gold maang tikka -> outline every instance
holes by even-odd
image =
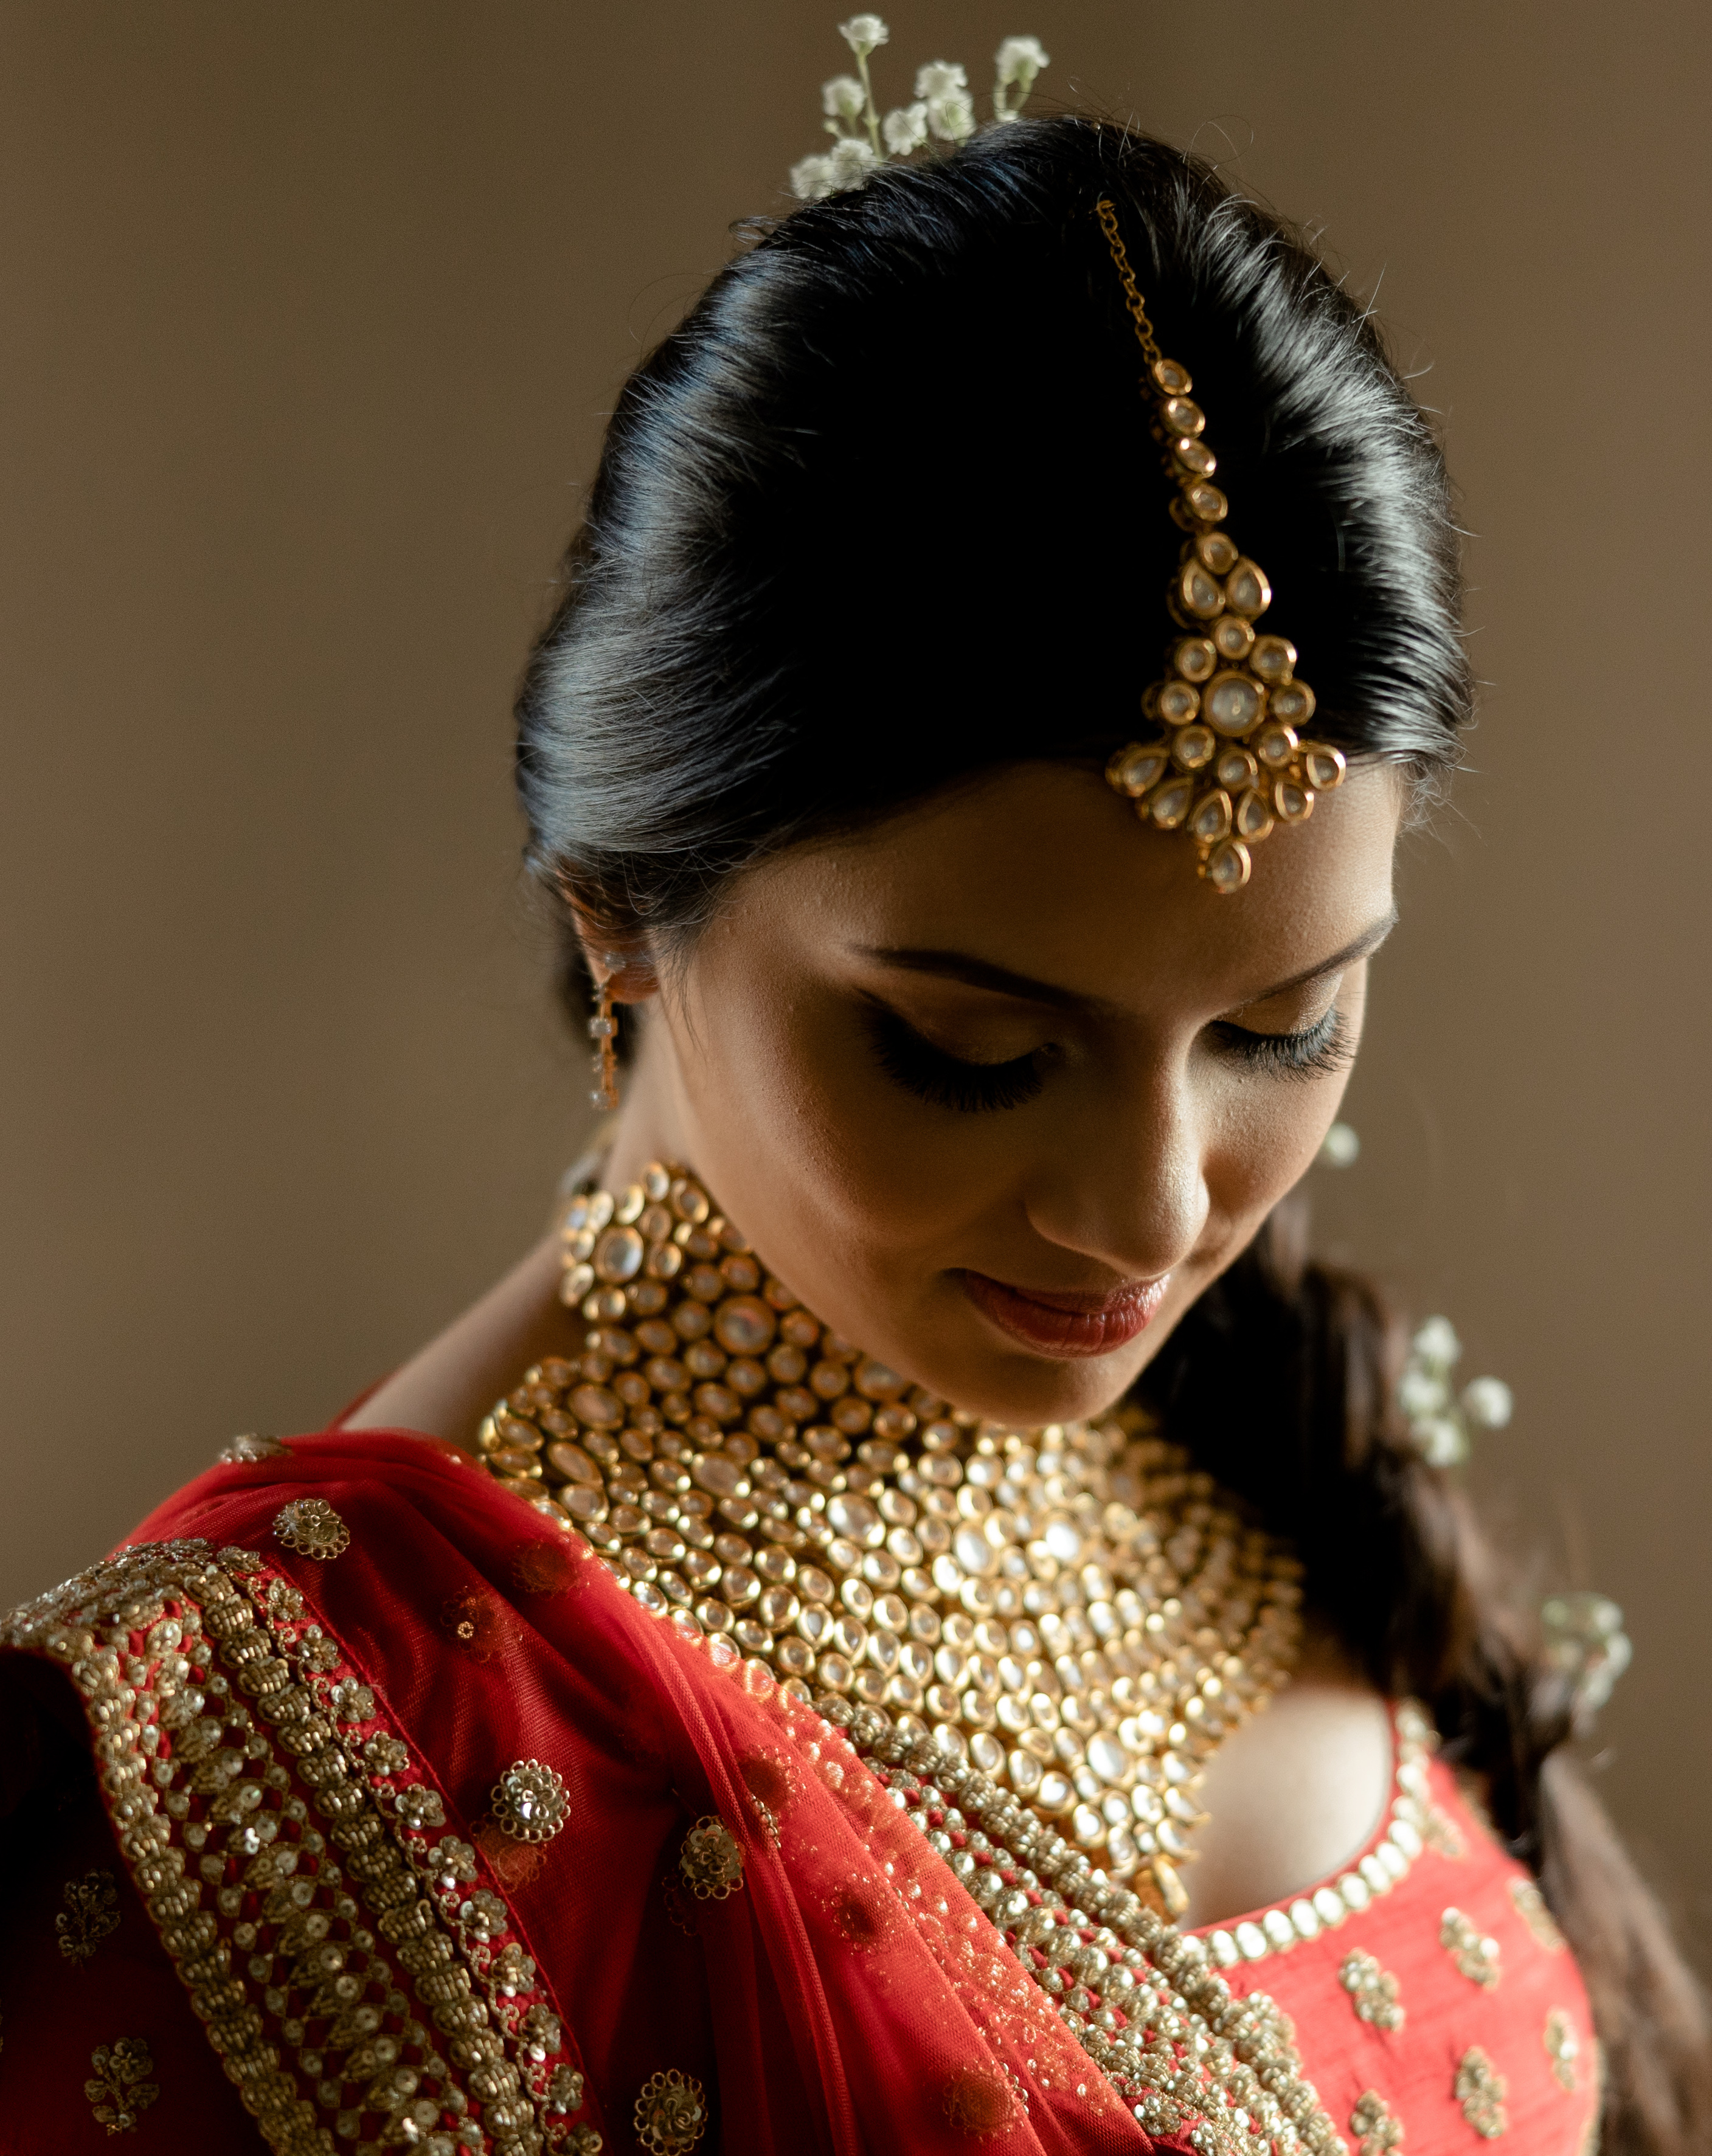
[[[1204,439],[1205,413],[1191,398],[1192,380],[1185,367],[1161,355],[1125,249],[1113,202],[1103,197],[1096,207],[1147,366],[1141,386],[1155,406],[1153,429],[1175,489],[1170,512],[1188,534],[1168,594],[1168,610],[1184,633],[1169,649],[1164,677],[1144,692],[1143,713],[1166,731],[1154,742],[1129,743],[1111,758],[1108,783],[1134,802],[1138,816],[1161,830],[1185,829],[1196,845],[1200,872],[1220,894],[1232,894],[1249,880],[1252,847],[1281,824],[1301,824],[1311,814],[1317,794],[1343,782],[1346,760],[1335,747],[1301,740],[1299,731],[1316,709],[1314,690],[1294,675],[1297,649],[1282,635],[1257,635],[1254,624],[1271,604],[1272,589],[1264,572],[1221,530],[1230,505],[1213,480],[1217,461]]]

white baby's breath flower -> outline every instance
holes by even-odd
[[[1358,1134],[1350,1125],[1336,1121],[1329,1127],[1319,1158],[1323,1165],[1339,1168],[1352,1166],[1360,1156],[1360,1142]]]
[[[790,169],[789,182],[792,193],[803,201],[819,201],[835,191],[835,183],[831,157],[818,153],[805,158]]]
[[[918,71],[915,84],[915,95],[918,99],[930,100],[942,99],[967,87],[966,70],[960,64],[936,61],[923,64]]]
[[[923,144],[928,135],[928,107],[924,102],[918,102],[907,107],[894,109],[885,116],[881,126],[887,149],[895,156],[906,157]]]
[[[938,139],[959,143],[968,139],[975,130],[975,119],[973,105],[967,90],[957,90],[927,100],[928,120],[931,131]]]
[[[1422,1361],[1446,1369],[1455,1363],[1462,1355],[1462,1345],[1449,1320],[1441,1315],[1429,1317],[1416,1333],[1411,1342],[1411,1353]]]
[[[1503,1380],[1489,1376],[1473,1379],[1461,1394],[1461,1404],[1467,1420],[1478,1429],[1499,1430],[1508,1425],[1514,1413],[1514,1397],[1510,1388]]]
[[[1034,36],[1007,37],[999,47],[996,56],[997,80],[1000,85],[1019,85],[1025,96],[1038,74],[1050,64],[1039,39]]]
[[[866,94],[860,80],[851,75],[840,75],[822,85],[823,112],[830,118],[853,124],[862,117],[866,104]]]
[[[1449,1406],[1450,1393],[1442,1377],[1414,1363],[1405,1368],[1399,1381],[1398,1399],[1405,1414],[1412,1420],[1437,1414]]]
[[[866,139],[853,136],[841,139],[828,154],[826,162],[830,169],[830,192],[849,191],[861,187],[882,163]]]
[[[1447,1468],[1463,1464],[1469,1455],[1466,1434],[1460,1422],[1447,1417],[1431,1417],[1411,1423],[1411,1433],[1419,1453],[1430,1466]]]
[[[873,13],[857,13],[839,26],[840,33],[859,58],[864,58],[889,41],[889,28],[882,18]]]

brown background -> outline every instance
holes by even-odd
[[[581,1067],[553,1013],[517,875],[507,696],[621,374],[726,254],[730,220],[774,207],[787,165],[817,144],[819,80],[843,65],[832,5],[214,4],[41,0],[0,12],[0,663],[3,670],[4,1323],[0,1602],[44,1588],[104,1548],[234,1430],[312,1425],[458,1307],[530,1238],[578,1137]],[[1054,57],[1046,88],[1197,145],[1313,228],[1380,310],[1446,428],[1473,531],[1474,653],[1491,690],[1453,811],[1408,849],[1406,923],[1379,972],[1371,1041],[1347,1111],[1365,1142],[1359,1168],[1319,1178],[1326,1241],[1376,1265],[1517,1388],[1518,1423],[1483,1445],[1478,1484],[1545,1579],[1603,1587],[1626,1607],[1638,1658],[1605,1721],[1609,1799],[1702,1948],[1711,1919],[1706,1280],[1706,752],[1704,316],[1706,11],[1698,0],[1177,4],[914,0],[878,64],[887,103],[923,59],[964,58],[979,86],[1000,34],[1036,29]]]

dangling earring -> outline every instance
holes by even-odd
[[[619,1108],[616,1029],[610,983],[625,963],[622,954],[605,952],[590,970],[595,974],[596,1014],[589,1022],[589,1033],[597,1044],[593,1059],[593,1074],[597,1083],[590,1095],[591,1104],[605,1114]]]

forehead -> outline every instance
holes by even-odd
[[[1401,793],[1397,774],[1385,767],[1357,767],[1338,792],[1321,797],[1306,824],[1278,830],[1256,849],[1252,879],[1239,893],[1222,897],[1196,874],[1195,849],[1187,836],[1148,828],[1098,773],[1043,762],[1015,766],[844,839],[792,848],[750,873],[733,895],[733,926],[743,921],[778,942],[821,947],[954,950],[1119,1006],[1141,1010],[1185,993],[1220,1009],[1319,964],[1387,914]]]

